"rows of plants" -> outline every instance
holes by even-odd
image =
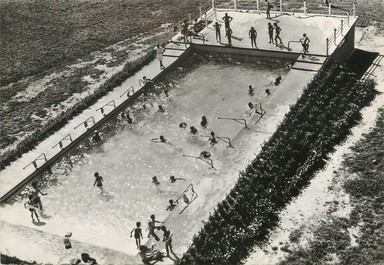
[[[334,150],[334,146],[341,143],[347,136],[350,130],[360,119],[360,109],[369,104],[374,98],[376,93],[373,81],[359,82],[357,76],[346,68],[339,65],[329,60],[322,69],[307,86],[302,95],[291,109],[270,139],[263,146],[259,154],[244,171],[240,173],[238,181],[227,197],[218,205],[193,240],[192,244],[182,259],[182,264],[238,264],[247,257],[252,249],[256,246],[261,246],[268,238],[269,232],[277,226],[279,222],[278,214],[293,198],[297,197],[302,189],[307,186],[315,173],[325,165],[328,155]]]
[[[154,51],[150,50],[143,56],[134,61],[126,63],[123,68],[123,70],[117,73],[104,83],[92,94],[84,98],[77,104],[62,112],[56,117],[50,120],[17,144],[16,148],[8,151],[3,154],[0,159],[0,170],[2,170],[12,162],[19,158],[22,154],[31,150],[40,142],[60,129],[69,121],[84,110],[95,103],[99,99],[115,88],[123,83],[128,78],[138,71],[144,66],[153,60],[154,55]]]

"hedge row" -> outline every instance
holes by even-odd
[[[145,54],[145,55],[134,61],[125,64],[122,71],[117,73],[104,83],[91,95],[84,98],[78,103],[72,107],[62,112],[56,117],[52,119],[17,144],[16,148],[4,153],[0,159],[0,171],[17,159],[22,156],[22,154],[31,150],[40,142],[60,129],[69,121],[84,110],[95,103],[99,99],[118,86],[119,86],[127,79],[153,60],[155,51],[151,50]]]
[[[372,101],[376,94],[373,81],[362,83],[358,81],[357,76],[341,66],[329,60],[306,88],[298,101],[291,109],[270,139],[263,146],[259,154],[244,171],[240,172],[240,176],[235,186],[224,200],[220,202],[200,231],[193,239],[192,244],[183,258],[181,264],[238,264],[247,257],[253,248],[266,242],[270,231],[278,225],[279,221],[278,213],[294,198],[298,196],[301,190],[308,185],[310,180],[318,170],[325,166],[328,154],[334,150],[334,146],[340,144],[347,136],[350,130],[360,118],[360,109]]]

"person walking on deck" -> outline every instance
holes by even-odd
[[[251,40],[251,45],[253,49],[253,47],[257,48],[256,41],[257,35],[257,31],[253,28],[255,27],[251,27],[250,31],[249,32],[249,36]]]
[[[280,45],[283,45],[282,41],[280,37],[281,28],[280,28],[276,22],[274,23],[275,35],[275,40],[276,46],[278,46],[277,42],[278,44],[277,40],[279,40]]]

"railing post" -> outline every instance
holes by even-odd
[[[328,7],[328,15],[331,16],[331,2],[329,2]]]
[[[200,21],[202,18],[202,8],[203,7],[199,6],[199,15]]]
[[[192,19],[191,16],[191,14],[188,14],[189,22],[190,23]]]
[[[356,14],[356,4],[354,1],[353,6],[353,15],[355,18]]]
[[[330,39],[326,38],[326,55],[328,58],[329,54],[329,40]]]
[[[257,11],[259,11],[259,0],[256,0],[256,3]]]
[[[237,10],[237,0],[234,0],[234,9]]]
[[[337,31],[334,27],[334,43],[336,46],[336,39]]]
[[[306,15],[306,1],[303,1],[304,9],[304,15]]]
[[[343,36],[343,20],[341,20],[341,36]]]
[[[280,0],[280,14],[282,14],[282,0]]]
[[[209,26],[208,25],[207,17],[207,13],[206,12],[204,13],[205,17],[205,27]]]

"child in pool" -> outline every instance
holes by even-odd
[[[136,224],[136,228],[133,229],[130,234],[130,237],[132,237],[132,233],[134,232],[134,235],[137,247],[139,248],[141,244],[141,239],[143,239],[142,233],[142,229],[140,228],[141,224],[141,222],[137,222]]]
[[[185,179],[181,178],[175,178],[172,174],[172,177],[171,175],[169,180],[171,184],[172,183],[176,182],[176,180],[184,180],[185,182]]]
[[[97,187],[99,187],[102,192],[103,190],[103,178],[98,174],[100,173],[96,172],[94,173],[95,179],[95,181],[93,186],[97,185]]]

